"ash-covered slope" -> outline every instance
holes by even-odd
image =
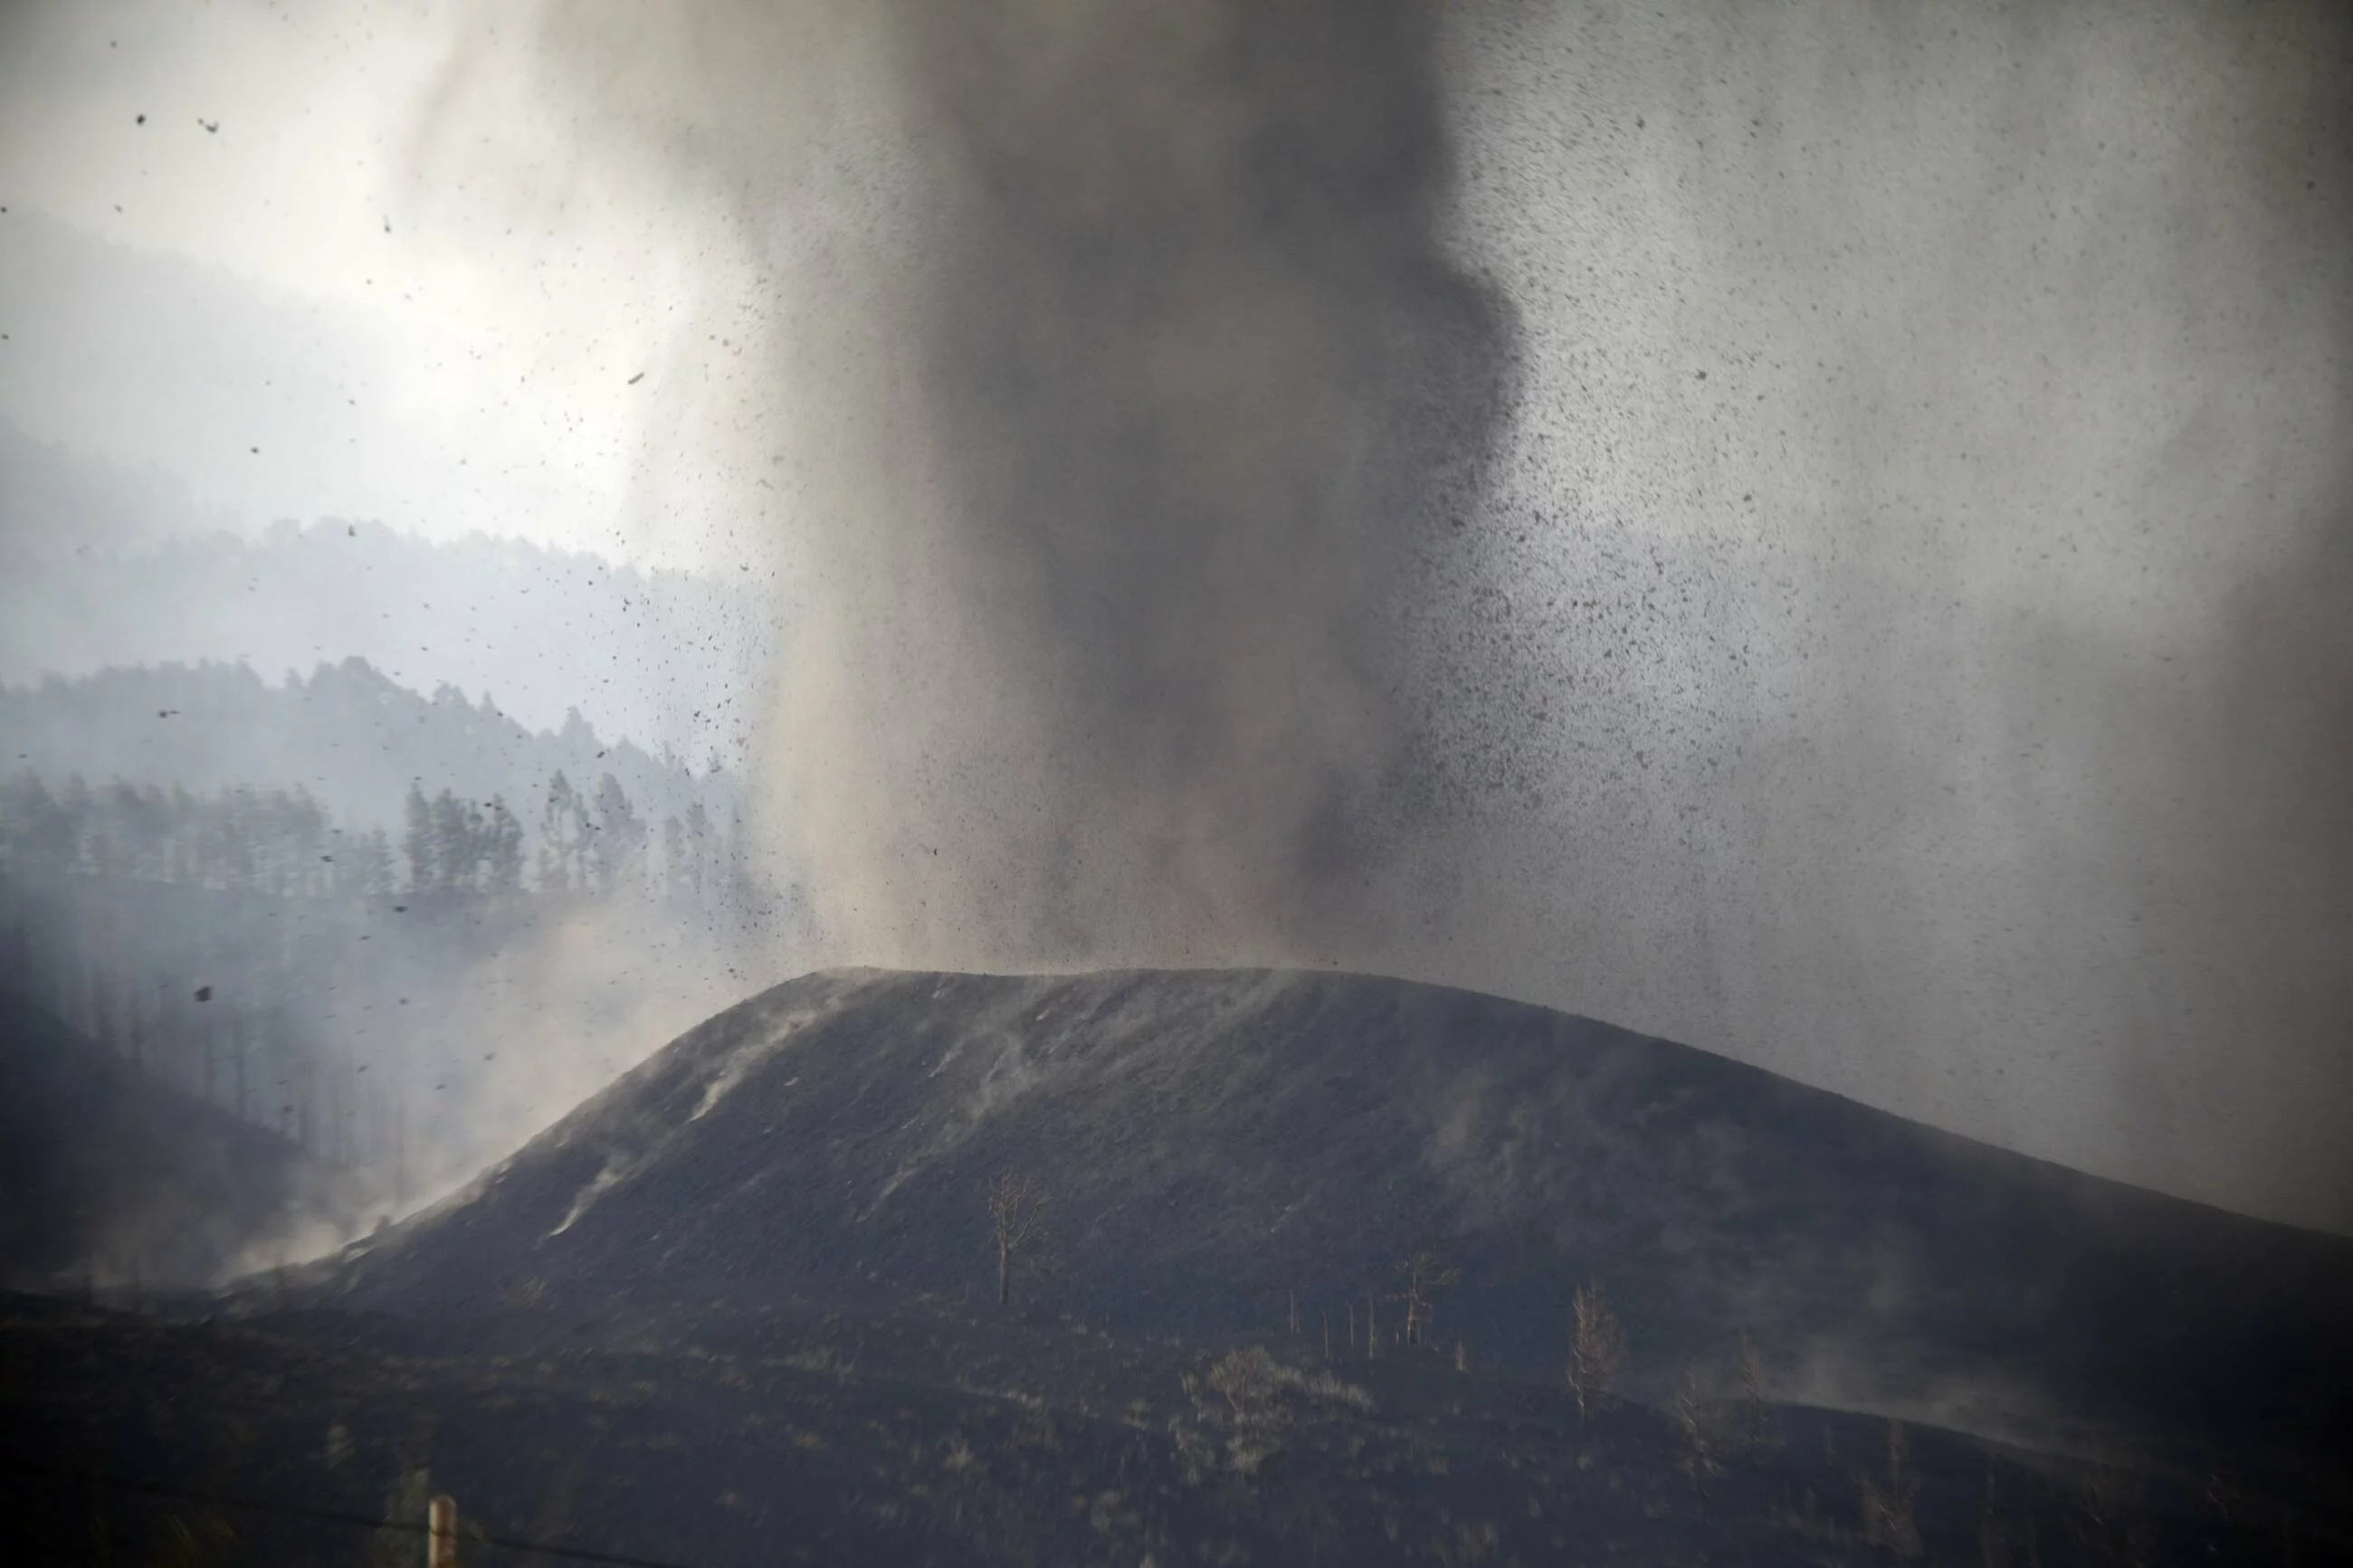
[[[1399,1260],[1431,1247],[1461,1275],[1442,1295],[1436,1334],[1482,1363],[1548,1381],[1561,1375],[1572,1287],[1597,1279],[1610,1291],[1653,1388],[1697,1354],[1725,1363],[1745,1326],[1765,1349],[1787,1396],[1924,1409],[1979,1426],[2052,1421],[2346,1447],[2337,1398],[2352,1386],[2353,1245],[2116,1185],[1943,1133],[1702,1052],[1535,1007],[1388,979],[1308,973],[1156,972],[1022,978],[836,971],[782,984],[687,1034],[452,1202],[346,1258],[339,1285],[364,1304],[422,1312],[485,1309],[526,1280],[533,1297],[571,1311],[743,1299],[788,1280],[984,1294],[994,1287],[984,1188],[1003,1170],[1031,1173],[1050,1195],[1051,1275],[1026,1289],[1054,1306],[1129,1331],[1269,1332],[1296,1311],[1311,1337],[1395,1288]]]

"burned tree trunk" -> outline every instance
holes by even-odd
[[[1013,1265],[1018,1256],[1040,1239],[1039,1218],[1044,1201],[1042,1191],[1031,1177],[1008,1171],[999,1175],[989,1190],[988,1204],[997,1262],[997,1298],[1000,1307],[1009,1307]]]

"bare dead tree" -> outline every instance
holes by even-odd
[[[1705,1367],[1695,1359],[1688,1363],[1683,1378],[1672,1397],[1671,1409],[1683,1440],[1683,1468],[1704,1492],[1709,1479],[1721,1472],[1722,1432],[1718,1408],[1715,1401],[1711,1379]]]
[[[2004,1568],[2009,1557],[2007,1537],[2000,1512],[1993,1456],[1989,1452],[1986,1458],[1983,1494],[1978,1528],[1978,1546],[1980,1568]]]
[[[987,1200],[997,1264],[998,1301],[1001,1307],[1010,1305],[1012,1272],[1016,1260],[1042,1237],[1040,1219],[1045,1201],[1043,1192],[1035,1180],[1025,1173],[1009,1171],[999,1173],[990,1187]]]
[[[1764,1441],[1767,1406],[1766,1378],[1763,1358],[1749,1331],[1744,1327],[1739,1333],[1739,1372],[1742,1403],[1743,1439],[1752,1448]]]
[[[2127,1468],[2103,1462],[2091,1465],[2082,1475],[2077,1496],[2075,1532],[2087,1560],[2113,1568],[2137,1568],[2147,1563],[2154,1551],[2149,1522],[2141,1506],[2140,1483]]]
[[[1580,1422],[1610,1396],[1630,1361],[1625,1334],[1599,1284],[1578,1286],[1573,1299],[1574,1322],[1567,1379],[1577,1402]]]
[[[1908,1434],[1901,1422],[1890,1420],[1887,1430],[1887,1463],[1884,1482],[1858,1469],[1864,1539],[1870,1546],[1883,1548],[1900,1561],[1921,1556],[1922,1546],[1914,1507],[1922,1482],[1908,1462]]]
[[[1402,1288],[1390,1293],[1388,1299],[1404,1302],[1406,1316],[1402,1331],[1406,1344],[1425,1343],[1428,1327],[1434,1317],[1434,1293],[1457,1280],[1460,1271],[1446,1266],[1434,1251],[1425,1249],[1413,1254],[1400,1268]]]

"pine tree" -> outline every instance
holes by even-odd
[[[475,853],[473,829],[464,805],[446,787],[437,795],[431,805],[430,830],[434,861],[438,868],[434,885],[435,890],[455,893],[470,891],[474,884]]]
[[[710,874],[712,852],[712,825],[702,800],[698,797],[689,806],[684,824],[687,888],[688,895],[698,908],[708,908],[708,895],[712,885]]]
[[[413,781],[405,804],[404,854],[407,863],[410,891],[423,894],[433,890],[437,883],[438,861],[432,809],[417,783]]]
[[[486,854],[489,890],[495,894],[507,895],[521,891],[524,859],[522,826],[501,796],[494,795],[490,802]]]
[[[462,885],[470,891],[487,887],[490,871],[489,864],[492,845],[492,827],[483,803],[467,802],[463,810],[465,860]]]
[[[731,810],[730,824],[714,868],[714,888],[726,906],[739,917],[749,910],[752,901],[747,857],[748,833],[740,804]]]
[[[55,816],[59,837],[58,844],[59,858],[66,868],[79,870],[85,869],[84,855],[90,830],[91,796],[86,782],[77,772],[69,777],[67,786],[58,800]]]
[[[394,890],[395,881],[391,854],[387,838],[382,828],[371,828],[344,851],[354,858],[350,879],[353,889],[364,899],[388,895]]]
[[[609,896],[634,878],[640,862],[639,858],[647,834],[620,783],[608,772],[600,777],[595,799],[596,812],[594,851],[595,879],[597,891]]]
[[[688,898],[690,883],[686,833],[683,824],[676,815],[664,816],[662,827],[663,847],[662,879],[665,895],[673,902]]]
[[[562,894],[578,885],[576,857],[582,810],[578,794],[560,769],[552,776],[543,814],[539,856],[539,885],[541,891]]]

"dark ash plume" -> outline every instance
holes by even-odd
[[[728,423],[747,495],[770,500],[793,626],[765,744],[771,837],[814,893],[827,950],[868,960],[1018,965],[1330,954],[1377,922],[1363,894],[1409,813],[1406,643],[1394,631],[1429,533],[1461,525],[1510,409],[1515,331],[1505,304],[1449,252],[1453,177],[1435,0],[802,1],[545,10],[537,37],[557,81],[585,105],[583,162],[644,171],[673,212],[688,192],[708,198],[756,276],[774,375]],[[447,127],[497,42],[460,48],[428,121]]]
[[[1458,266],[1444,243],[1453,165],[1441,100],[1435,6],[1425,0],[1239,0],[1146,6],[1100,3],[898,6],[909,100],[939,161],[944,218],[922,272],[910,321],[945,496],[932,534],[901,542],[943,551],[971,631],[917,655],[1021,696],[978,777],[926,752],[934,721],[892,725],[890,778],[912,808],[892,854],[952,842],[969,868],[965,884],[910,883],[966,900],[985,952],[1061,962],[1180,951],[1305,957],[1360,942],[1378,921],[1365,890],[1398,838],[1408,757],[1397,613],[1423,537],[1471,508],[1509,401],[1513,329],[1503,301]],[[938,605],[889,605],[860,629],[927,632]],[[959,690],[919,677],[871,697],[923,704]]]

